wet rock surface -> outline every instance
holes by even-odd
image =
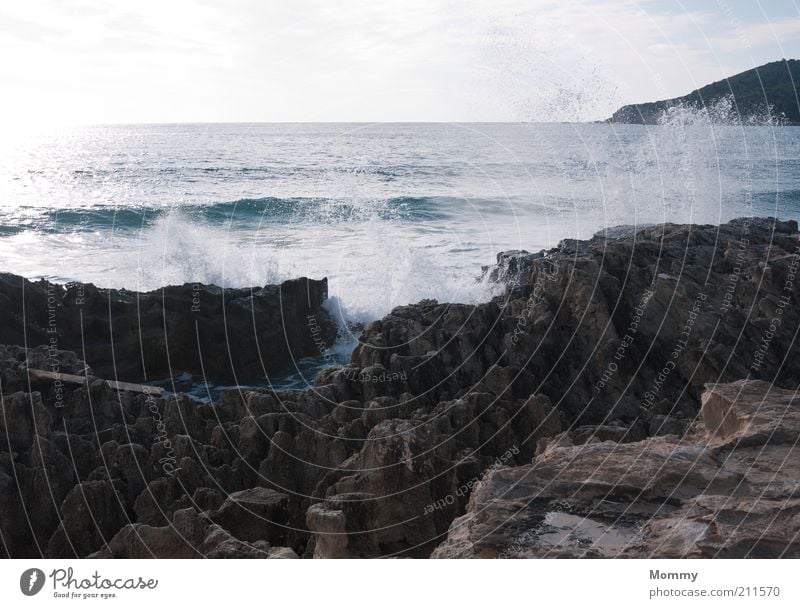
[[[349,365],[323,370],[309,389],[298,393],[232,387],[210,406],[181,395],[167,397],[115,389],[104,380],[108,362],[46,347],[0,346],[0,550],[10,557],[243,557],[247,558],[644,556],[755,557],[797,556],[799,471],[795,465],[800,423],[794,392],[798,384],[798,239],[796,223],[750,219],[719,226],[654,226],[639,230],[604,231],[588,241],[570,241],[551,251],[505,253],[486,275],[505,282],[505,295],[481,305],[422,303],[400,307],[365,328]],[[258,355],[252,317],[287,335],[310,335],[309,349],[325,348],[328,329],[309,332],[307,312],[325,298],[308,298],[309,282],[298,283],[296,317],[256,313],[250,296],[213,296],[248,319],[251,334],[235,344],[240,362]],[[73,383],[31,378],[26,371],[52,365],[79,378]],[[22,320],[12,315],[2,339],[18,345]],[[15,278],[4,274],[1,307],[7,313]],[[273,357],[288,363],[296,353],[278,340]],[[27,333],[46,326],[47,317],[27,317]],[[135,298],[121,293],[121,317]],[[109,292],[97,292],[107,317]],[[182,356],[207,359],[195,346]],[[320,315],[316,327],[329,327]]]

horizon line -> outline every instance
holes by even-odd
[[[331,125],[359,125],[382,124],[406,125],[427,124],[513,124],[517,125],[530,124],[594,124],[607,123],[607,120],[599,120],[575,121],[529,121],[507,120],[368,120],[361,121],[349,120],[322,120],[318,121],[308,120],[288,120],[268,121],[258,120],[254,121],[242,120],[215,120],[199,121],[195,120],[181,121],[141,121],[85,122],[40,123],[36,124],[27,123],[23,125],[17,124],[17,128],[33,127],[50,128],[95,127],[126,126],[161,126],[184,125],[310,125],[318,124]],[[3,128],[10,127],[6,123]]]

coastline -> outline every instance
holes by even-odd
[[[550,557],[554,533],[580,528],[591,542],[560,545],[557,554],[570,556],[800,556],[796,530],[790,521],[765,540],[751,531],[762,528],[798,505],[786,472],[774,466],[800,436],[797,406],[789,392],[800,375],[797,222],[761,218],[735,220],[721,226],[656,225],[629,232],[608,231],[586,241],[563,240],[557,248],[539,253],[504,252],[488,272],[506,293],[480,305],[438,303],[434,299],[399,307],[365,328],[349,365],[322,370],[311,388],[299,393],[244,388],[226,390],[212,407],[179,395],[164,398],[115,389],[103,380],[144,381],[164,362],[181,361],[167,370],[204,373],[223,382],[258,374],[269,351],[273,370],[331,346],[336,332],[324,308],[325,282],[308,278],[256,290],[223,290],[191,284],[143,294],[0,277],[3,312],[13,318],[0,335],[4,418],[0,429],[0,489],[7,557]],[[766,491],[761,528],[719,526],[694,539],[688,525],[728,514],[728,498],[754,500]],[[82,386],[32,378],[27,369],[59,371],[87,378]],[[729,455],[767,449],[758,474],[740,464],[726,465]],[[782,415],[780,425],[759,418],[759,403]],[[258,343],[250,344],[254,318],[264,321]],[[97,530],[86,531],[85,510],[94,513]],[[94,344],[87,344],[78,319],[91,328]],[[36,512],[38,521],[25,526],[24,513]],[[684,534],[665,532],[676,520]]]

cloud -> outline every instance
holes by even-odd
[[[0,52],[14,60],[0,63],[0,73],[8,92],[0,101],[0,110],[7,120],[96,122],[258,120],[582,120],[606,117],[620,103],[673,96],[751,66],[752,61],[775,59],[776,44],[790,44],[783,52],[796,51],[800,21],[786,17],[771,22],[740,19],[742,31],[754,48],[748,50],[718,10],[684,10],[679,2],[561,2],[553,0],[523,1],[386,0],[381,2],[304,0],[290,3],[273,0],[141,0],[134,2],[107,0],[19,0],[0,7]]]
[[[710,45],[720,52],[740,50],[744,48],[748,49],[764,46],[782,46],[800,40],[800,19],[783,19],[745,25],[736,20],[729,24],[729,31],[724,35],[714,36],[709,39]]]

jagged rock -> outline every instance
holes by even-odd
[[[780,389],[762,381],[740,381],[727,384],[708,384],[702,396],[701,416],[706,429],[710,432],[715,443],[719,442],[720,449],[727,447],[735,449],[776,445],[791,445],[800,438],[800,400],[795,392]]]
[[[272,544],[284,544],[287,538],[289,514],[288,508],[289,496],[267,488],[258,487],[233,493],[229,495],[221,506],[210,518],[238,538],[247,541],[266,541]]]
[[[40,393],[31,393],[17,392],[2,399],[2,416],[0,416],[0,450],[11,451],[30,449],[37,433],[44,435],[48,433],[51,423],[51,417],[43,404]]]
[[[98,558],[129,558],[140,559],[145,558],[182,559],[204,557],[199,550],[208,530],[208,521],[199,515],[192,509],[186,509],[181,511],[177,511],[169,524],[161,527],[155,527],[144,524],[129,524],[122,528],[109,542],[105,548],[89,557]]]
[[[336,338],[336,325],[322,305],[327,298],[327,280],[297,279],[274,285],[244,289],[222,289],[212,285],[188,284],[142,293],[120,290],[100,289],[90,284],[57,285],[43,280],[32,282],[15,275],[0,273],[0,300],[4,322],[0,328],[0,344],[56,345],[58,349],[82,352],[88,362],[100,376],[135,382],[177,376],[184,372],[199,374],[222,381],[245,381],[264,377],[263,373],[278,371],[290,365],[293,358],[316,355]]]
[[[681,226],[668,224],[646,227],[624,238],[596,237],[529,257],[516,251],[502,257],[498,273],[509,283],[505,295],[478,306],[439,304],[429,301],[400,308],[366,328],[352,361],[361,368],[378,365],[405,374],[403,385],[421,404],[451,399],[477,386],[492,393],[504,388],[506,398],[527,397],[532,391],[548,396],[557,408],[578,424],[629,424],[641,419],[660,432],[683,430],[696,413],[703,384],[710,379],[730,382],[749,375],[787,385],[800,376],[800,359],[793,329],[800,325],[800,310],[788,302],[800,299],[800,281],[793,281],[800,257],[796,223],[764,219],[741,219],[719,226]],[[393,396],[396,388],[378,382],[372,392]],[[783,331],[769,330],[776,317]]]
[[[130,521],[125,509],[125,499],[109,481],[87,481],[74,486],[62,503],[60,509],[62,518],[59,527],[50,539],[47,551],[49,557],[56,558],[65,558],[84,557],[101,549],[121,527]]]
[[[216,404],[200,404],[183,395],[161,397],[115,390],[69,351],[0,347],[0,528],[3,557],[62,557],[94,551],[105,556],[242,557],[310,557],[459,556],[757,556],[794,555],[799,471],[792,451],[800,424],[792,395],[776,387],[796,385],[800,363],[794,337],[798,322],[796,274],[800,266],[796,223],[767,220],[737,220],[722,226],[655,226],[619,234],[613,231],[537,254],[502,255],[495,277],[507,282],[505,295],[481,305],[441,304],[430,300],[398,308],[366,329],[349,365],[320,372],[311,391],[286,392],[238,387],[225,391]],[[28,385],[27,369],[51,364],[86,380],[60,386],[43,377]],[[295,319],[318,349],[327,323],[320,317]],[[252,320],[252,301],[219,291],[217,307],[251,306],[231,318]],[[83,510],[97,511],[104,523],[98,533],[79,534]],[[175,312],[149,296],[146,323]],[[91,291],[84,312],[108,305],[109,292]],[[21,287],[5,274],[0,284],[0,307],[14,307],[1,289]],[[746,374],[775,381],[775,389],[756,382],[724,384]],[[132,294],[116,291],[113,311],[125,311]],[[241,342],[242,356],[257,357],[255,346]],[[28,284],[34,302],[47,283]],[[73,306],[64,295],[57,313]],[[703,382],[714,381],[701,401]]]
[[[332,496],[327,503],[316,503],[308,509],[306,520],[308,527],[314,534],[314,542],[313,557],[318,559],[350,558],[348,547],[351,538],[347,530],[345,510],[341,508],[335,508],[338,501],[346,501],[349,497],[352,501],[358,496]]]
[[[431,429],[403,420],[389,420],[379,424],[371,430],[360,453],[340,468],[340,478],[328,488],[324,505],[311,507],[307,515],[307,523],[315,534],[315,555],[335,557],[368,557],[382,555],[426,556],[438,533],[437,520],[425,511],[453,482],[453,470],[436,471],[443,463],[437,462]],[[445,505],[445,511],[453,511],[453,505]],[[342,528],[348,533],[342,538]]]
[[[176,509],[176,505],[183,504],[187,497],[187,490],[176,477],[170,476],[159,477],[150,482],[135,500],[134,505],[134,511],[137,517],[137,521],[153,526],[161,526],[171,519],[172,515]]]
[[[214,558],[292,558],[297,556],[291,549],[284,547],[273,547],[268,543],[261,541],[249,543],[236,538],[219,526],[214,524],[191,508],[176,512],[169,525],[158,527],[141,524],[130,524],[121,529],[111,540],[105,548],[89,556],[93,558],[138,558],[181,559],[209,557]]]
[[[252,543],[246,543],[237,539],[231,538],[220,543],[213,549],[204,556],[210,559],[298,559],[298,555],[290,548],[286,547],[272,547],[264,541],[259,541]]]

